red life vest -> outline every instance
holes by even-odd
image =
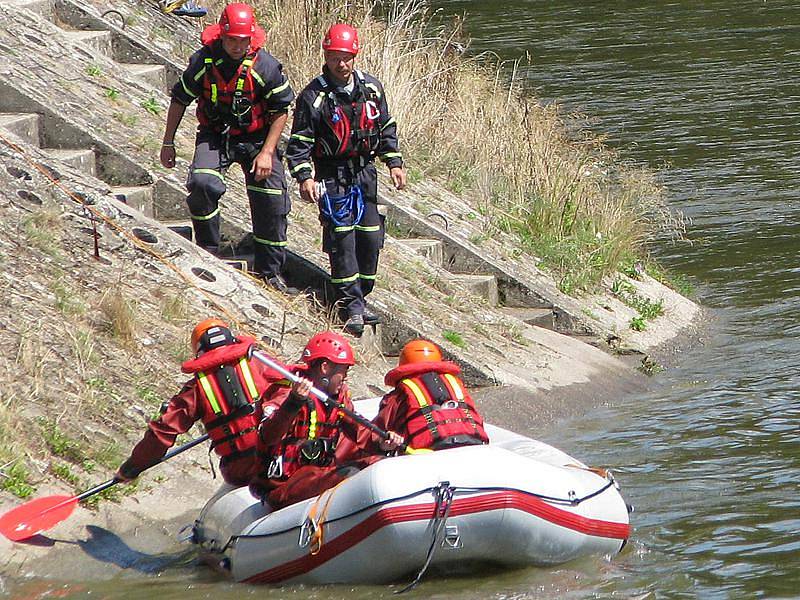
[[[182,371],[195,374],[198,395],[203,403],[203,422],[216,453],[222,457],[239,458],[256,452],[258,418],[255,410],[260,394],[251,371],[246,355],[254,340],[241,335],[236,343],[214,349],[191,361],[184,362]]]
[[[323,138],[315,145],[314,154],[321,158],[351,158],[359,156],[372,156],[377,149],[380,137],[380,128],[378,120],[380,116],[380,99],[374,87],[367,84],[361,72],[356,70],[354,74],[355,95],[351,103],[343,105],[338,94],[330,91],[330,86],[324,76],[317,77],[323,88],[315,104],[321,111],[323,121],[327,124],[335,139],[334,144],[328,143]],[[326,97],[328,102],[321,102]]]
[[[396,389],[405,393],[407,400],[405,404],[405,421],[406,443],[416,449],[441,449],[466,445],[489,443],[483,427],[483,420],[463,383],[457,375],[461,370],[452,362],[440,361],[421,363],[410,363],[390,371],[385,378],[387,384],[396,385]]]
[[[215,63],[213,55],[208,56],[204,59],[205,65],[202,81],[202,94],[198,100],[197,117],[200,125],[221,132],[229,126],[229,135],[234,136],[261,130],[269,126],[269,119],[264,102],[256,98],[254,80],[252,72],[258,56],[257,49],[247,54],[230,80],[226,82]]]
[[[279,444],[274,445],[266,450],[267,478],[286,480],[303,465],[325,466],[332,463],[340,437],[343,414],[337,408],[329,409],[317,398],[310,396],[295,417],[289,429]],[[347,403],[350,396],[349,389],[344,385],[339,394],[340,401]]]

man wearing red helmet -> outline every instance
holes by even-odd
[[[401,351],[398,366],[386,374],[384,383],[395,388],[382,398],[378,414],[373,421],[379,428],[391,432],[388,440],[381,439],[367,429],[362,430],[359,446],[368,451],[391,451],[398,447],[398,435],[410,448],[436,450],[488,443],[488,439],[483,426],[483,420],[463,382],[459,377],[460,369],[455,363],[444,361],[440,349],[429,340],[417,339],[407,343]]]
[[[309,393],[312,385],[327,394],[332,401],[352,410],[350,393],[345,381],[349,367],[354,364],[353,351],[346,339],[337,333],[327,331],[312,336],[305,348],[301,357],[303,364],[292,367],[302,378],[293,385],[286,380],[275,383],[264,393],[263,416],[258,432],[258,447],[262,462],[262,471],[250,486],[253,494],[267,501],[274,510],[319,494],[340,482],[355,471],[355,467],[342,463],[343,451],[336,452],[344,435],[353,442],[357,439],[357,428],[353,422],[344,418],[344,414],[336,408],[331,408]]]
[[[192,378],[186,382],[180,392],[163,405],[160,416],[150,422],[147,432],[115,474],[119,481],[129,481],[162,457],[174,444],[177,436],[186,432],[198,421],[202,421],[212,442],[212,447],[220,457],[220,472],[229,485],[240,486],[247,485],[258,472],[258,461],[256,453],[256,429],[261,417],[260,396],[280,376],[259,362],[247,359],[249,349],[256,340],[243,334],[235,337],[226,324],[218,319],[212,318],[200,322],[192,331],[191,346],[196,358],[182,363],[183,372],[192,374]]]
[[[402,189],[407,181],[398,144],[395,121],[390,115],[382,84],[375,77],[355,69],[354,60],[359,51],[358,31],[347,24],[337,24],[330,28],[322,43],[325,59],[322,73],[303,90],[296,103],[292,131],[286,154],[291,175],[299,182],[301,196],[305,201],[318,203],[323,229],[323,250],[329,255],[331,278],[348,332],[358,336],[363,332],[364,324],[377,324],[380,318],[366,307],[364,299],[374,288],[380,249],[384,246],[384,219],[377,208],[377,173],[374,163],[375,155],[387,164],[394,187]]]
[[[225,6],[218,23],[205,28],[200,37],[204,46],[190,57],[188,66],[172,89],[160,159],[163,166],[171,170],[175,164],[174,135],[188,105],[197,100],[198,127],[194,155],[187,183],[189,193],[187,200],[197,243],[212,253],[218,253],[220,242],[219,200],[226,190],[224,174],[231,164],[239,163],[244,173],[252,219],[254,239],[254,269],[267,284],[285,293],[294,294],[298,291],[288,286],[282,275],[285,262],[287,219],[290,207],[281,157],[277,145],[288,117],[288,107],[295,97],[278,61],[263,48],[265,33],[256,23],[252,8],[245,4],[235,3]]]

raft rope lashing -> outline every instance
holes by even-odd
[[[337,489],[346,479],[337,484],[326,492],[318,496],[310,508],[308,516],[306,521],[301,528],[299,540],[298,544],[302,547],[311,546],[310,553],[312,556],[318,554],[321,550],[324,540],[324,530],[325,522],[332,500]],[[319,518],[316,518],[318,508],[324,496],[326,496],[325,502]]]
[[[560,498],[509,487],[463,487],[451,486],[454,496],[456,492],[463,493],[476,493],[494,491],[510,491],[533,497],[557,505],[575,506],[601,494],[610,488],[615,486],[615,482],[609,482],[597,490],[582,497]],[[343,520],[351,518],[364,512],[371,511],[389,504],[406,500],[426,494],[435,493],[439,486],[435,486],[415,491],[405,495],[386,499],[345,514],[336,517],[327,521],[327,525]],[[242,534],[231,536],[221,550],[222,553],[240,538],[255,539],[275,537],[289,533],[308,525],[308,519],[301,525],[296,525],[282,530],[269,533],[253,534]]]
[[[434,510],[431,522],[432,536],[430,545],[427,552],[426,559],[421,569],[413,581],[400,590],[393,592],[396,594],[401,594],[411,590],[416,587],[427,570],[440,543],[441,534],[445,530],[445,526],[452,504],[453,497],[455,490],[448,481],[442,481],[432,490],[435,498]]]

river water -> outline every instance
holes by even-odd
[[[660,377],[665,384],[644,397],[631,397],[564,424],[543,437],[588,462],[613,466],[637,511],[631,516],[635,529],[631,548],[605,566],[575,570],[573,580],[502,586],[495,597],[633,597],[651,591],[655,597],[746,598],[800,597],[800,444],[797,433],[800,404],[798,365],[800,321],[800,126],[800,14],[795,3],[783,0],[685,0],[665,2],[606,2],[586,0],[491,2],[440,0],[434,4],[448,14],[468,14],[466,28],[473,40],[470,52],[492,51],[509,60],[531,55],[523,74],[527,86],[542,100],[591,115],[594,128],[625,156],[662,170],[672,206],[691,218],[687,236],[691,244],[657,243],[654,252],[671,268],[691,276],[700,302],[711,308],[716,322],[702,346],[678,358],[678,366]]]
[[[644,396],[625,398],[543,433],[542,438],[589,463],[613,467],[629,501],[635,505],[632,542],[619,557],[589,559],[554,569],[534,569],[464,580],[428,580],[409,597],[456,598],[719,598],[800,597],[800,445],[796,431],[800,408],[798,384],[800,266],[797,259],[800,229],[800,81],[800,11],[788,0],[643,2],[582,0],[495,2],[468,0],[440,0],[433,4],[447,14],[466,14],[472,52],[492,51],[509,60],[529,54],[532,62],[523,72],[527,85],[540,98],[593,116],[593,125],[624,156],[662,170],[672,205],[692,219],[686,235],[692,244],[657,243],[653,251],[670,267],[691,277],[700,302],[711,308],[715,323],[702,345],[677,358],[678,365],[658,377],[663,385]],[[390,598],[393,591],[388,587],[255,589],[224,584],[188,563],[141,584],[141,576],[86,586],[56,586],[36,581],[18,591],[30,597],[58,596],[213,598]]]

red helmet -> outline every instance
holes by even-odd
[[[357,55],[359,50],[359,43],[357,30],[351,26],[346,24],[336,24],[330,27],[323,40],[322,45],[323,50],[328,51],[341,51]]]
[[[227,5],[223,10],[219,20],[220,31],[221,35],[225,35],[233,37],[244,38],[252,37],[256,29],[255,19],[252,7],[243,3],[233,3]]]
[[[411,363],[432,362],[437,362],[442,361],[442,355],[440,349],[432,342],[422,339],[417,339],[409,342],[402,349],[399,359],[399,365],[403,365]]]
[[[334,363],[351,366],[355,364],[353,351],[347,340],[341,335],[331,331],[327,331],[314,335],[308,342],[302,354],[301,359],[308,365],[319,359],[327,359]]]

